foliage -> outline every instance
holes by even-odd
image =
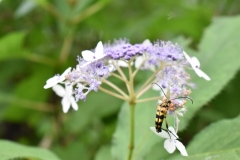
[[[49,160],[47,159],[55,160],[59,160],[59,158],[58,158],[49,151],[45,149],[40,149],[32,147],[29,147],[18,144],[5,140],[1,140],[0,143],[1,149],[0,147],[1,151],[0,155],[1,159],[23,159],[40,160]]]
[[[127,152],[129,124],[127,104],[100,91],[96,93],[91,93],[85,102],[79,102],[79,110],[70,112],[66,114],[62,113],[59,97],[55,96],[51,90],[44,90],[43,87],[47,79],[57,73],[61,73],[68,66],[75,66],[77,56],[84,50],[93,48],[99,40],[105,41],[127,37],[132,42],[140,43],[146,39],[154,40],[159,39],[175,41],[184,46],[184,50],[191,55],[198,57],[201,63],[201,68],[212,78],[209,83],[192,75],[192,81],[197,84],[197,88],[192,91],[191,97],[194,101],[193,105],[187,103],[188,111],[181,120],[180,127],[180,136],[182,141],[187,147],[190,158],[201,159],[211,157],[217,159],[225,157],[237,160],[239,151],[238,133],[233,129],[237,129],[239,118],[231,119],[239,115],[239,77],[239,38],[240,17],[238,16],[240,3],[234,0],[226,1],[222,0],[204,1],[189,1],[185,0],[175,1],[159,0],[141,1],[129,1],[91,0],[56,0],[52,1],[42,0],[4,1],[0,2],[0,24],[1,28],[0,35],[0,124],[0,157],[7,159],[19,158],[32,159],[94,159],[98,160],[110,159],[111,155],[116,159],[124,159]],[[183,158],[175,154],[169,155],[162,147],[163,142],[150,131],[149,127],[154,125],[156,100],[148,103],[140,103],[136,108],[136,129],[135,134],[136,138],[133,159],[144,159]],[[149,73],[139,73],[137,77],[136,86],[140,85]],[[110,79],[121,88],[126,86],[115,78]],[[154,91],[150,91],[143,95],[146,97],[159,94]],[[173,120],[168,116],[169,124]],[[26,145],[39,147],[27,147]]]

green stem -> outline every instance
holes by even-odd
[[[130,83],[126,77],[122,70],[117,63],[116,61],[114,64],[114,65],[116,68],[120,76],[121,76],[125,83],[128,91],[128,93],[130,93],[130,86],[129,88],[130,84]],[[131,94],[129,94],[129,95],[130,95]]]
[[[136,93],[136,95],[139,95],[140,91],[141,93],[143,89],[144,91],[144,89],[148,84],[149,86],[149,84],[155,77],[157,73],[161,70],[162,70],[162,69],[165,65],[166,64],[162,64],[151,76],[146,80],[148,81],[145,81],[145,82]]]
[[[134,138],[135,122],[134,123],[135,115],[135,111],[136,99],[136,95],[134,89],[134,78],[132,74],[132,70],[131,61],[128,62],[129,78],[129,100],[130,114],[130,118],[129,116],[130,122],[130,128],[129,147],[128,145],[129,150],[127,160],[131,160],[132,158],[134,147]]]
[[[38,63],[45,64],[51,66],[55,66],[56,65],[56,61],[55,61],[52,59],[42,56],[41,56],[37,54],[32,54],[26,57],[29,61],[30,61]]]
[[[118,87],[116,85],[105,79],[104,79],[101,81],[114,89],[122,95],[123,97],[128,98],[128,95],[125,93]]]
[[[65,62],[67,59],[70,53],[73,41],[73,33],[69,33],[65,38],[63,44],[60,55],[59,59],[59,63],[61,64]]]
[[[138,93],[137,93],[136,97],[138,98],[150,89],[152,86],[150,83],[149,85],[144,88]]]
[[[130,100],[133,100],[129,103],[134,103],[135,104],[136,97],[134,89],[134,78],[132,70],[132,65],[131,67],[132,60],[128,62],[129,77],[129,90]]]
[[[129,147],[128,145],[129,150],[127,160],[131,160],[132,158],[134,146],[134,131],[135,127],[134,123],[135,124],[134,120],[135,116],[135,104],[130,104],[129,108],[130,106],[130,134],[128,135],[130,135],[129,139],[130,137],[129,142]]]
[[[121,99],[125,101],[128,101],[128,98],[124,97],[123,96],[108,90],[100,86],[99,89],[100,90],[104,92],[117,98]]]
[[[126,83],[128,83],[128,81],[117,74],[112,72],[111,74],[110,72],[111,75]]]
[[[94,4],[93,5],[88,7],[84,12],[82,12],[71,20],[71,24],[75,24],[74,25],[78,24],[88,17],[89,17],[96,13],[100,10],[106,5],[110,2],[107,0],[105,1],[99,1]]]
[[[52,134],[48,133],[44,135],[40,142],[39,147],[43,148],[48,149],[51,147],[53,140],[54,136]]]
[[[150,98],[141,99],[137,100],[136,103],[140,103],[150,101],[161,99],[164,98],[162,96],[159,96]]]
[[[54,16],[61,21],[65,23],[68,21],[64,18],[65,17],[61,15],[59,11],[58,13],[58,10],[50,3],[39,3],[39,5]]]
[[[43,102],[39,102],[31,100],[25,99],[20,98],[8,95],[5,95],[5,93],[1,93],[0,91],[0,102],[6,102],[15,104],[19,104],[17,106],[21,107],[35,110],[39,111],[48,112],[54,112],[54,106],[52,104],[48,104]]]
[[[119,64],[115,63],[115,66],[118,72],[122,77],[124,80],[128,80],[127,79],[125,75],[121,69],[118,65]]]
[[[140,65],[133,73],[133,77],[135,77],[138,72],[143,65],[146,61],[145,59]]]

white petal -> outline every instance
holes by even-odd
[[[66,92],[64,88],[60,85],[56,84],[58,85],[53,86],[52,88],[53,90],[58,96],[63,97],[65,96]]]
[[[143,61],[143,57],[141,56],[142,57],[137,57],[135,61],[135,67],[138,68],[139,68]]]
[[[65,80],[65,76],[70,72],[71,68],[70,66],[69,68],[65,70],[63,74],[60,76],[55,76],[47,80],[46,83],[47,83],[44,87],[44,89],[50,88],[57,84],[57,83],[61,82]]]
[[[63,108],[63,112],[66,113],[67,113],[70,107],[70,103],[71,105],[69,98],[66,96],[64,96],[61,102]]]
[[[122,60],[118,60],[118,62],[117,60],[118,66],[123,67],[128,67],[128,63],[126,63],[126,62]]]
[[[99,42],[98,43],[95,49],[95,55],[97,59],[104,57],[103,56],[103,45],[101,41]]]
[[[94,59],[95,54],[91,51],[87,50],[83,51],[82,50],[82,55],[84,60],[89,61],[95,60]]]
[[[46,82],[46,86],[45,84],[44,89],[50,88],[57,84],[58,82],[59,77],[57,76],[53,76],[55,77],[49,78]]]
[[[73,90],[72,92],[72,86],[70,85],[65,85],[66,95],[68,95],[68,97],[71,97],[72,95]]]
[[[151,130],[157,135],[163,138],[170,138],[168,133],[166,131],[162,130],[162,132],[158,132],[160,133],[156,132],[156,128],[154,127],[150,127]]]
[[[200,64],[199,60],[195,57],[191,57],[191,64],[193,68],[200,68]]]
[[[70,98],[71,105],[74,110],[78,110],[78,105],[73,97]]]
[[[149,39],[145,39],[147,40],[144,40],[142,44],[145,45],[152,45],[152,44]]]
[[[158,91],[162,90],[160,88],[160,87],[156,85],[152,85],[152,89]]]
[[[182,117],[183,117],[183,113],[177,112],[178,115]]]
[[[179,138],[175,131],[175,129],[171,126],[167,129],[172,132],[170,132],[171,138],[171,139],[175,139]]]
[[[64,81],[66,77],[65,76],[71,71],[71,67],[69,67],[69,68],[64,71],[64,72],[60,77],[59,81],[57,82],[61,82]]]
[[[166,139],[164,143],[164,147],[169,153],[173,153],[175,151],[176,147],[173,139]]]
[[[155,66],[151,65],[149,68],[151,71],[155,72],[156,71]]]
[[[113,64],[112,65],[110,61],[109,60],[110,65],[108,67],[109,72],[112,72],[116,70]]]
[[[183,53],[188,62],[191,64],[191,59],[189,55],[184,51],[183,52]]]
[[[199,77],[203,77],[205,79],[209,81],[210,79],[210,77],[201,70],[199,69],[200,65],[200,64],[199,60],[195,57],[190,58],[187,54],[186,52],[183,52],[184,55],[187,60],[191,65],[191,66]]]
[[[177,148],[181,153],[183,156],[188,156],[185,146],[179,141],[177,140],[175,140],[175,144]]]
[[[206,80],[210,81],[211,80],[210,77],[201,70],[197,68],[195,69],[194,70],[199,77],[202,77]]]
[[[77,71],[81,71],[80,68],[81,70],[81,66],[80,65],[76,65],[76,69]]]

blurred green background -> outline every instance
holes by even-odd
[[[69,66],[73,67],[77,64],[76,57],[81,55],[81,51],[94,48],[99,40],[106,42],[121,38],[128,38],[131,43],[140,43],[146,39],[153,41],[158,39],[178,41],[182,45],[192,51],[191,56],[199,50],[198,46],[207,28],[212,24],[214,17],[234,17],[240,13],[240,0],[180,0],[176,1],[162,0],[150,0],[146,1],[138,0],[129,1],[125,0],[99,0],[16,0],[12,1],[6,0],[0,0],[0,138],[31,146],[38,146],[50,149],[54,153],[61,159],[75,160],[80,159],[101,159],[102,155],[108,156],[108,150],[103,147],[111,144],[112,136],[116,129],[118,114],[123,102],[104,93],[91,93],[87,98],[86,102],[79,102],[79,110],[75,112],[71,110],[68,114],[62,113],[60,98],[55,95],[51,89],[47,90],[42,89],[47,79],[58,73],[62,73]],[[197,133],[210,124],[219,120],[237,117],[240,112],[239,98],[240,92],[240,72],[236,72],[220,90],[220,91],[211,101],[205,102],[201,109],[192,116],[186,128],[180,134],[182,142],[187,145]],[[113,79],[120,87],[125,85]],[[214,80],[207,83],[216,83],[217,79]],[[214,46],[215,41],[208,44]],[[141,74],[137,81],[141,82]],[[232,39],[226,39],[230,43]],[[214,61],[212,61],[210,65],[214,65]],[[231,61],[226,63],[231,65]],[[235,70],[239,70],[238,66]],[[152,120],[154,121],[154,114]]]

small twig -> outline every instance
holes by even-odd
[[[126,98],[118,94],[113,92],[101,87],[100,85],[99,90],[100,90],[104,92],[117,98],[121,99],[125,101],[128,101],[128,98]]]
[[[53,140],[53,136],[51,136],[48,134],[44,135],[44,136],[41,140],[39,144],[39,147],[49,149],[51,147]]]

